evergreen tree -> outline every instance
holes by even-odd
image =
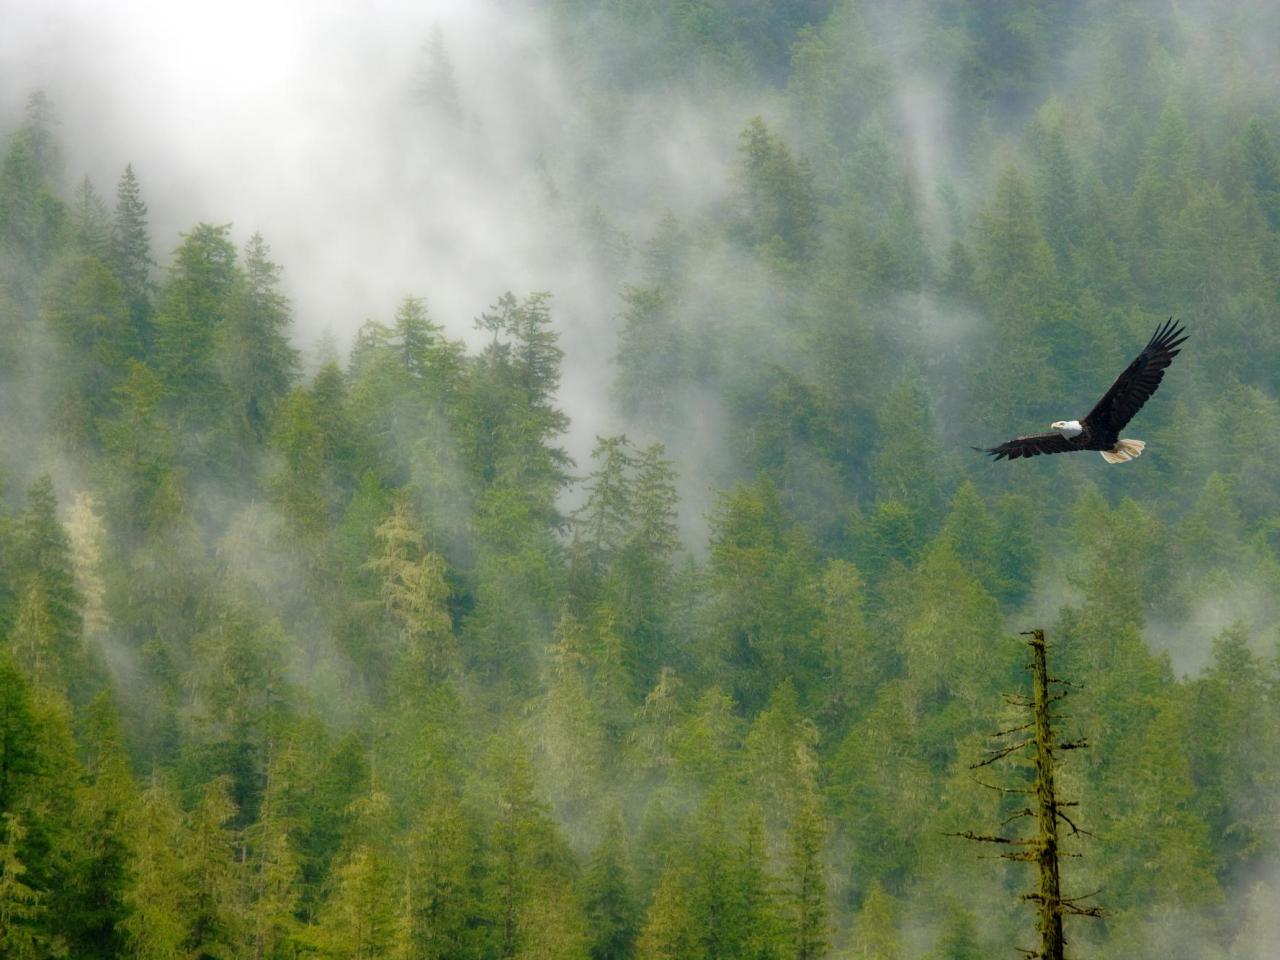
[[[616,554],[620,551],[632,525],[632,480],[630,476],[634,462],[626,437],[620,435],[606,438],[597,438],[591,457],[599,465],[586,479],[586,501],[575,513],[575,551],[589,572],[598,577],[602,575]]]
[[[495,743],[491,749],[497,790],[493,845],[494,862],[491,869],[497,908],[497,954],[503,958],[519,957],[528,934],[528,912],[535,881],[535,864],[543,822],[543,806],[535,795],[531,767],[518,740],[502,745]]]
[[[67,898],[75,906],[67,915],[69,952],[88,958],[110,958],[126,953],[128,943],[124,924],[129,912],[125,899],[137,853],[131,834],[137,815],[138,799],[115,706],[107,693],[97,696],[87,709],[85,729],[81,739],[85,749],[85,785],[78,798],[77,819],[82,828],[75,847],[74,886]]]
[[[457,376],[459,363],[452,344],[444,338],[441,327],[430,318],[423,299],[407,296],[398,307],[392,329],[393,341],[401,363],[407,374],[418,380],[433,381],[436,391],[445,392],[452,386],[451,381]]]
[[[140,349],[130,322],[128,305],[120,283],[96,256],[66,257],[50,274],[43,309],[44,318],[61,348],[61,369],[52,382],[50,404],[61,433],[66,441],[95,447],[98,441],[98,425],[95,419],[111,408],[113,391],[125,369],[126,361]]]
[[[207,464],[219,459],[218,440],[226,428],[225,418],[229,401],[228,386],[215,361],[217,344],[228,326],[240,284],[236,251],[228,236],[229,226],[196,225],[175,251],[154,320],[154,369],[164,389],[166,406],[173,412],[184,452]]]
[[[715,630],[720,642],[720,655],[731,672],[739,700],[749,710],[763,706],[769,677],[788,676],[804,691],[811,686],[821,655],[813,640],[817,611],[810,544],[802,531],[794,528],[785,515],[777,488],[765,479],[752,486],[741,486],[721,498],[712,521],[710,577],[715,596]]]
[[[441,677],[456,661],[457,654],[448,607],[449,589],[445,577],[447,569],[442,557],[426,548],[423,536],[404,496],[394,500],[392,512],[375,530],[380,552],[367,565],[381,576],[380,594],[385,612],[399,624],[398,681],[402,697],[415,698],[422,696],[423,682]]]
[[[850,952],[851,960],[901,960],[903,950],[896,920],[896,903],[879,885],[874,885],[864,900],[855,925]]]
[[[648,689],[657,678],[659,669],[677,656],[673,644],[675,630],[673,595],[678,588],[674,559],[681,546],[677,523],[678,499],[674,469],[662,446],[655,443],[637,452],[629,506],[631,523],[625,540],[612,566],[607,585],[608,609],[614,616],[612,627],[621,634],[625,666],[636,691]]]
[[[423,44],[422,56],[423,64],[415,83],[415,96],[420,105],[439,116],[454,122],[460,120],[461,112],[459,93],[452,63],[445,46],[443,30],[438,22],[433,24],[429,37]]]
[[[339,494],[334,477],[335,442],[325,431],[316,388],[297,387],[283,398],[275,422],[271,444],[281,460],[270,481],[270,489],[279,507],[302,539],[312,541],[328,532],[337,512]],[[341,374],[334,368],[325,368],[337,373],[339,387]],[[336,399],[339,404],[343,397],[340,393]]]
[[[1059,271],[1069,268],[1074,248],[1080,243],[1082,226],[1080,218],[1077,180],[1061,119],[1041,124],[1034,150],[1037,154],[1036,186],[1039,196],[1040,222],[1044,224],[1046,238],[1058,259]]]
[[[827,892],[823,846],[827,830],[820,807],[815,784],[807,784],[807,793],[794,817],[790,830],[787,866],[787,916],[791,946],[790,954],[798,960],[810,960],[823,956],[829,943]]]
[[[863,709],[886,670],[885,658],[873,645],[864,614],[864,585],[856,566],[843,560],[832,560],[827,564],[821,580],[822,614],[820,629],[823,643],[825,674],[829,682],[829,692],[824,706],[831,720],[839,723],[849,711]]]
[[[932,956],[940,960],[979,960],[984,954],[978,942],[976,921],[972,913],[961,907],[954,907],[947,917]]]
[[[0,821],[0,955],[18,960],[29,960],[48,955],[50,946],[57,953],[57,944],[50,944],[42,928],[45,894],[25,884],[22,878],[27,871],[19,857],[19,846],[26,837],[26,831],[19,817],[5,810]]]
[[[1265,825],[1277,814],[1277,804],[1262,785],[1274,774],[1277,742],[1280,738],[1273,720],[1276,710],[1274,700],[1268,702],[1266,670],[1248,647],[1249,636],[1241,623],[1221,633],[1213,642],[1213,660],[1208,670],[1191,686],[1187,737],[1191,776],[1196,785],[1195,807],[1210,829],[1219,877],[1226,877],[1244,868],[1243,864],[1258,862],[1276,848]]]
[[[615,813],[608,822],[604,837],[592,855],[584,880],[584,910],[590,936],[589,955],[592,960],[630,960],[635,954],[635,945],[639,930],[639,912],[633,891],[621,818]]]
[[[817,240],[817,207],[813,193],[812,174],[806,162],[795,160],[783,139],[771,132],[760,117],[754,117],[739,137],[741,204],[743,208],[743,231],[747,240],[768,256],[782,262],[804,262],[812,256]]]
[[[20,630],[30,668],[35,668],[37,658],[42,662],[37,671],[56,683],[82,682],[82,663],[79,656],[82,621],[79,609],[82,601],[77,592],[69,538],[57,515],[57,501],[50,478],[45,474],[29,488],[25,507],[16,519],[15,532],[18,581],[24,584]]]
[[[63,663],[63,653],[50,612],[48,597],[41,581],[37,580],[28,586],[22,598],[15,623],[9,640],[15,659],[35,688],[52,692],[63,693],[66,689],[66,676]]]
[[[916,379],[903,379],[897,383],[885,398],[877,417],[879,438],[872,468],[877,500],[899,503],[908,510],[912,525],[899,549],[908,551],[922,543],[939,511],[942,481],[939,465],[942,458],[935,432],[929,399],[922,382]]]
[[[335,960],[375,960],[386,955],[393,941],[392,892],[386,865],[380,853],[366,844],[356,847],[333,868],[334,889],[321,914],[316,928],[308,933],[306,940],[316,948],[321,956]]]
[[[677,306],[661,286],[625,288],[621,296],[625,304],[617,354],[614,359],[618,366],[614,389],[621,412],[631,420],[663,426],[672,423],[678,414],[682,383],[693,372],[689,368],[690,339],[680,322]]]
[[[1259,205],[1272,230],[1280,229],[1280,161],[1265,127],[1255,116],[1247,123],[1243,136],[1244,170],[1247,181],[1254,191]]]
[[[56,198],[47,167],[53,147],[52,133],[46,127],[28,121],[9,138],[8,148],[0,162],[0,249],[7,257],[1,273],[5,294],[3,302],[6,339],[26,336],[38,313],[40,272],[55,258],[66,217],[65,206]],[[7,342],[3,370],[11,370],[19,355]]]
[[[133,875],[124,898],[129,910],[123,925],[133,953],[142,960],[180,960],[188,955],[191,918],[187,911],[181,853],[184,838],[180,817],[165,789],[154,780],[142,797],[135,828]]]
[[[443,798],[422,809],[408,839],[409,861],[405,869],[398,928],[396,935],[398,955],[416,960],[448,960],[455,957],[487,956],[492,947],[496,905],[488,897],[479,861],[484,856],[478,841],[478,825],[473,813],[452,797]]]
[[[288,302],[279,290],[280,268],[269,259],[270,250],[260,233],[255,233],[245,246],[243,257],[243,275],[219,333],[222,374],[231,393],[241,435],[258,443],[263,440],[277,407],[291,386],[298,366],[298,355],[287,339],[291,319]]]
[[[143,349],[151,344],[151,274],[154,263],[151,253],[146,204],[142,199],[140,185],[130,163],[121,174],[117,189],[117,200],[112,222],[111,242],[108,262],[121,284],[129,307],[134,339]]]
[[[17,808],[17,802],[27,784],[27,778],[37,775],[41,770],[35,729],[36,723],[27,682],[18,671],[8,650],[0,650],[0,707],[0,810],[11,811]]]
[[[989,592],[996,593],[1006,585],[999,580],[997,568],[1000,558],[997,522],[971,482],[964,482],[956,492],[952,500],[950,510],[941,530],[941,538],[948,542],[957,555],[966,558],[971,572]]]
[[[177,440],[162,414],[163,385],[156,373],[140,361],[129,359],[120,382],[114,390],[117,413],[99,424],[108,457],[102,469],[107,477],[109,515],[123,530],[127,542],[131,542],[146,531],[159,529],[174,518],[181,504],[180,475],[175,463]]]
[[[690,912],[687,889],[690,881],[685,871],[675,865],[668,865],[660,879],[642,931],[637,944],[636,960],[679,960],[697,956],[697,934]]]
[[[235,855],[236,841],[227,825],[237,813],[230,792],[231,784],[227,778],[217,778],[204,785],[195,809],[188,815],[180,865],[184,893],[183,918],[190,928],[188,948],[194,956],[218,957],[232,954],[242,943],[244,916],[240,899],[243,865]]]
[[[104,261],[109,258],[110,232],[110,218],[104,203],[94,188],[87,175],[77,188],[73,201],[71,219],[75,245],[82,254]]]

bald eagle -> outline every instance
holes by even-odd
[[[1148,343],[1087,415],[1081,420],[1054,421],[1050,426],[1053,432],[1019,437],[992,448],[974,448],[993,456],[996,460],[1089,450],[1097,450],[1108,464],[1126,462],[1141,456],[1146,444],[1141,440],[1120,438],[1119,433],[1157,389],[1168,366],[1180,351],[1179,347],[1187,339],[1182,328],[1170,319],[1156,330]]]

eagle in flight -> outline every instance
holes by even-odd
[[[1119,438],[1119,433],[1157,389],[1167,368],[1187,338],[1183,328],[1170,320],[1158,328],[1148,343],[1086,416],[1079,420],[1056,421],[1050,425],[1052,432],[1019,437],[988,449],[974,448],[993,456],[995,460],[1025,458],[1039,455],[1091,450],[1098,451],[1107,463],[1123,463],[1139,457],[1145,447],[1145,441]]]

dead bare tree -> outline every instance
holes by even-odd
[[[1098,893],[1066,898],[1061,894],[1059,825],[1065,825],[1071,836],[1086,835],[1064,811],[1079,802],[1059,799],[1055,785],[1055,754],[1088,746],[1084,738],[1060,742],[1055,739],[1053,705],[1068,696],[1073,683],[1049,676],[1044,630],[1037,629],[1023,633],[1031,650],[1032,696],[1005,695],[1007,703],[1030,711],[1029,721],[991,735],[999,743],[970,768],[976,770],[1015,755],[1031,753],[1036,776],[1030,787],[1007,787],[976,780],[983,786],[1008,795],[1026,795],[1031,803],[1004,820],[1003,827],[1023,818],[1034,819],[1038,827],[1034,836],[981,835],[970,831],[950,835],[979,842],[1006,845],[1014,848],[1000,854],[1003,859],[1035,863],[1040,877],[1037,891],[1023,894],[1023,898],[1039,905],[1038,927],[1041,943],[1039,951],[1021,950],[1026,956],[1043,960],[1064,960],[1065,939],[1063,929],[1063,915],[1103,917],[1102,908],[1081,903]]]

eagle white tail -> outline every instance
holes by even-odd
[[[1112,449],[1100,451],[1101,455],[1107,463],[1112,464],[1126,462],[1138,458],[1142,453],[1146,445],[1144,441],[1133,439],[1120,439]]]

